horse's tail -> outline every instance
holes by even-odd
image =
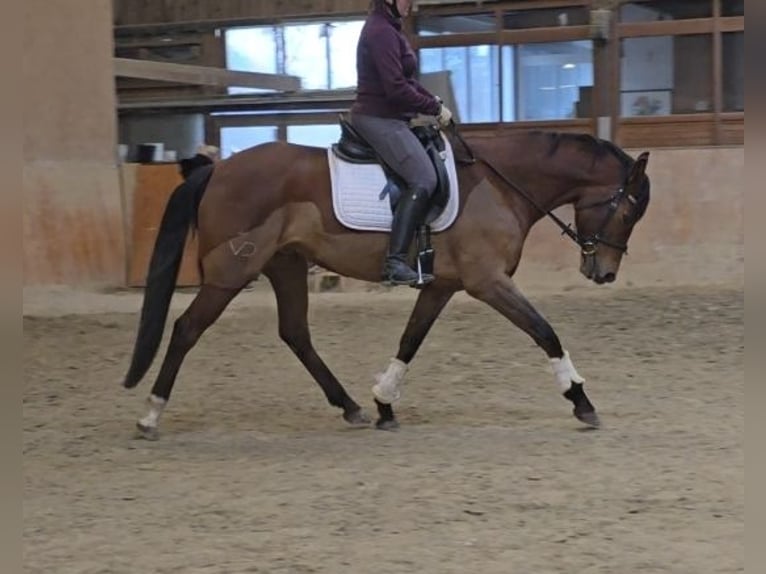
[[[197,215],[200,202],[212,174],[213,166],[207,165],[194,170],[185,181],[174,190],[169,199],[165,209],[154,247],[148,271],[139,327],[129,370],[123,383],[126,388],[134,388],[147,372],[159,348],[178,274],[189,228],[197,223]]]

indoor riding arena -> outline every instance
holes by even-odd
[[[293,574],[559,574],[720,574],[744,571],[744,2],[735,0],[419,0],[402,22],[417,57],[420,81],[450,107],[460,135],[485,145],[528,130],[586,134],[577,141],[608,140],[635,159],[647,150],[651,200],[631,235],[614,283],[598,285],[580,273],[581,248],[548,217],[542,216],[526,239],[514,283],[557,333],[599,414],[599,428],[580,422],[563,394],[548,357],[529,335],[476,296],[482,286],[455,293],[424,340],[392,405],[399,427],[380,430],[373,386],[391,366],[420,290],[343,276],[319,261],[308,261],[309,325],[315,351],[364,411],[349,425],[280,335],[276,297],[265,274],[251,280],[186,355],[157,429],[158,403],[148,403],[175,325],[206,281],[197,259],[204,232],[188,234],[159,352],[139,386],[124,388],[142,313],[150,261],[169,198],[193,159],[223,170],[250,147],[274,141],[328,149],[342,135],[338,119],[355,101],[357,44],[370,0],[238,1],[26,1],[24,219],[23,563],[28,574],[240,573]],[[568,203],[553,212],[567,226],[580,217]],[[434,235],[436,267],[452,254]]]

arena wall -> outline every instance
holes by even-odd
[[[629,254],[624,259],[618,279],[620,284],[637,285],[662,285],[744,283],[744,163],[745,151],[743,147],[714,147],[716,148],[652,149],[647,170],[651,181],[651,201],[645,217],[637,225],[629,243]],[[519,282],[583,285],[585,280],[578,274],[579,251],[566,237],[562,237],[553,222],[541,221],[533,229],[526,246],[518,276]],[[572,208],[566,207],[556,212],[567,221],[573,221]],[[644,150],[626,150],[635,157]]]
[[[23,4],[25,28],[23,51],[24,147],[23,271],[25,284],[122,285],[125,280],[124,226],[116,160],[116,107],[113,71],[112,4],[111,0],[68,0],[64,2],[29,0]]]

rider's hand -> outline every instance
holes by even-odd
[[[452,113],[442,102],[439,112],[437,116],[437,120],[441,127],[447,127],[452,119]]]

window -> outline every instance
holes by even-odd
[[[277,73],[277,63],[275,33],[274,27],[258,27],[256,28],[241,28],[227,30],[225,34],[225,45],[227,68],[238,71],[246,71],[266,73]],[[251,88],[229,87],[229,94],[256,93],[270,92],[270,90]]]
[[[331,24],[330,43],[330,70],[331,74],[329,88],[333,89],[346,88],[354,88],[357,82],[356,71],[356,46],[364,21],[352,21],[350,22],[338,22]]]
[[[349,46],[355,47],[364,22],[360,21],[345,21],[234,29],[228,30],[225,35],[227,67],[234,70],[270,73],[283,73],[300,77],[302,82],[302,89],[333,89],[356,86],[356,51]],[[249,93],[267,90],[239,89],[230,89],[230,93]]]
[[[499,121],[499,102],[498,55],[499,51],[497,46],[481,45],[443,48],[425,48],[420,50],[420,73],[430,73],[448,70],[458,110],[460,121],[470,123]]]
[[[277,140],[277,131],[275,126],[249,126],[247,127],[225,127],[220,129],[221,153],[221,157],[226,158],[234,154],[259,144]]]
[[[723,0],[722,3],[721,10],[722,16],[726,17],[735,16],[744,16],[744,0]]]
[[[330,71],[327,55],[329,40],[331,32],[328,24],[306,24],[285,26],[285,73],[301,77],[303,89],[318,89],[327,88],[330,83],[329,77]]]
[[[592,42],[584,41],[544,43],[502,47],[502,51],[496,46],[487,45],[440,48],[425,48],[420,50],[420,67],[422,74],[448,70],[461,121],[468,123],[505,121],[566,119],[591,116],[583,111],[589,109],[591,88],[593,84]],[[502,52],[502,87],[499,72]]]
[[[744,111],[744,63],[745,59],[744,40],[744,32],[723,33],[722,43],[723,53],[723,111]]]
[[[639,22],[688,19],[695,18],[707,18],[712,17],[712,0],[652,0],[644,2],[632,2],[622,5],[620,9],[620,21],[625,22]]]
[[[528,44],[503,48],[503,120],[510,121],[569,119],[578,117],[579,101],[589,97],[593,83],[592,43],[586,40],[580,41]]]
[[[287,141],[296,144],[320,147],[327,147],[339,140],[341,131],[339,124],[318,125],[293,125],[287,127]]]
[[[712,74],[713,48],[712,36],[705,34],[674,36],[673,41],[674,80],[673,87],[672,109],[674,114],[683,114],[713,111],[713,97]]]
[[[485,122],[498,121],[499,117],[499,68],[498,55],[499,51],[496,46],[480,45],[467,48],[467,66],[468,74],[465,93],[467,116],[473,122]]]
[[[712,81],[712,36],[707,34],[690,35],[629,38],[622,40],[621,75],[621,116],[626,117],[713,112]]]

